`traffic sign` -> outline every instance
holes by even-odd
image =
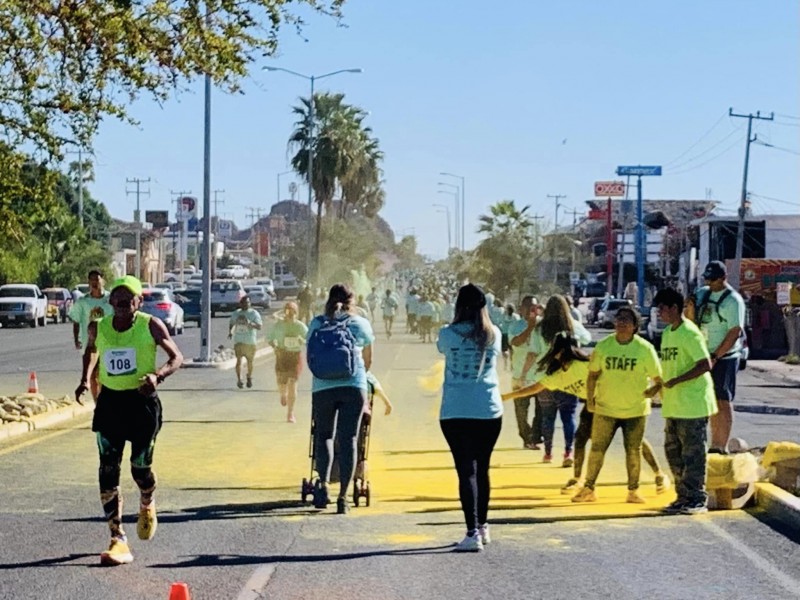
[[[625,195],[625,183],[622,181],[597,181],[594,185],[594,193],[595,197],[621,197]]]
[[[661,176],[662,172],[662,166],[640,166],[621,166],[617,167],[616,174],[619,176]]]

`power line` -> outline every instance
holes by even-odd
[[[740,131],[741,127],[737,127],[730,132],[716,143],[699,153],[677,164],[673,165],[670,169],[681,169],[685,166],[699,159],[713,150],[722,144],[732,136]]]
[[[800,152],[794,150],[773,145],[773,144],[765,142],[758,140],[754,140],[754,143],[766,147],[781,151],[800,156]]]
[[[696,170],[710,163],[719,158],[727,153],[737,145],[741,140],[736,139],[727,147],[717,154],[699,164],[676,171],[671,171],[666,174],[667,176],[678,175]]]
[[[717,121],[693,144],[682,153],[677,156],[668,162],[663,166],[668,167],[673,163],[677,162],[681,158],[687,154],[704,140],[719,124],[725,117],[726,113],[723,112]]]

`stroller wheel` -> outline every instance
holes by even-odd
[[[313,488],[308,479],[304,478],[301,485],[301,501],[305,504],[307,501],[307,497],[313,493]]]
[[[369,507],[370,505],[371,494],[370,490],[370,486],[369,482],[366,482],[364,489],[365,502],[365,506]]]
[[[357,508],[360,504],[361,490],[360,479],[356,478],[353,484],[353,503]]]

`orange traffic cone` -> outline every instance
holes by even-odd
[[[172,584],[170,591],[169,600],[191,600],[188,586],[186,583],[178,582]]]
[[[39,387],[37,377],[35,371],[30,371],[29,378],[28,393],[39,393]]]

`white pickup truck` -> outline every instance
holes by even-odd
[[[33,284],[8,284],[0,286],[0,323],[5,328],[17,324],[27,324],[34,329],[38,325],[44,327],[47,321],[47,299],[38,286]]]

